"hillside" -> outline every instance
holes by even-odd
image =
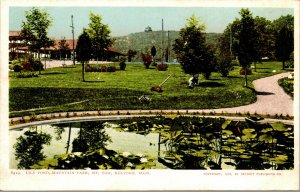
[[[135,58],[133,58],[133,61],[139,61],[141,60],[140,55],[142,52],[145,53],[150,53],[151,47],[155,46],[157,50],[156,58],[159,59],[161,58],[161,39],[162,41],[161,31],[154,31],[150,32],[143,32],[133,33],[126,36],[115,37],[115,41],[113,45],[113,47],[123,53],[127,53],[129,49],[136,51],[137,51],[137,54]],[[180,31],[169,31],[169,38],[168,37],[168,32],[166,31],[165,30],[164,43],[165,53],[168,46],[169,45],[171,51],[170,52],[170,56],[169,60],[171,61],[176,58],[175,57],[174,51],[172,51],[172,46],[174,43],[176,38],[178,38],[179,32]],[[217,42],[218,37],[222,34],[216,33],[207,33],[206,36],[206,40],[207,44],[211,44],[215,45]]]

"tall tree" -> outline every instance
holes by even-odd
[[[216,51],[216,57],[217,65],[216,67],[217,69],[222,75],[224,77],[228,76],[229,72],[230,71],[234,69],[232,62],[232,58],[231,41],[230,34],[227,34],[223,33],[221,37],[218,40],[218,45]]]
[[[92,44],[89,36],[86,32],[85,29],[82,34],[79,36],[78,41],[76,48],[76,53],[77,61],[81,63],[82,65],[82,81],[84,82],[85,80],[84,75],[85,67],[85,63],[87,63],[90,59],[91,58]]]
[[[240,22],[241,22],[240,26],[241,28],[240,32],[238,36],[239,40],[238,49],[238,58],[239,62],[243,69],[245,77],[245,87],[249,86],[248,85],[247,77],[248,67],[249,69],[251,63],[254,59],[257,53],[256,52],[255,47],[255,43],[257,36],[257,34],[255,30],[255,26],[254,19],[251,12],[247,9],[241,9],[240,13],[241,17],[242,17]]]
[[[254,46],[255,46],[256,53],[254,56],[254,69],[256,72],[256,63],[261,61],[262,58],[265,57],[271,58],[272,57],[272,53],[274,48],[272,44],[273,39],[272,32],[272,22],[263,17],[256,16],[254,19],[255,28],[256,34],[256,38]]]
[[[179,38],[176,39],[174,44],[173,49],[179,62],[180,62],[181,66],[185,73],[189,74],[194,75],[201,73],[205,74],[205,77],[208,78],[211,71],[211,67],[209,67],[211,63],[210,59],[212,58],[209,50],[205,42],[205,34],[204,36],[205,25],[200,23],[200,18],[196,18],[193,14],[187,21],[185,28],[182,28],[179,33]]]
[[[110,37],[110,32],[111,32],[108,26],[108,25],[102,23],[102,17],[99,15],[92,13],[90,13],[90,19],[89,28],[86,29],[86,31],[90,38],[92,43],[92,51],[95,58],[96,56],[97,62],[100,57],[103,61],[103,59],[105,56],[105,49],[106,49],[112,44],[112,40]]]
[[[282,62],[282,69],[286,68],[285,67],[285,62],[289,59],[290,55],[294,50],[294,18],[291,14],[286,16],[282,16],[278,19],[273,22],[273,26],[275,37],[275,54],[276,58]]]
[[[26,44],[28,45],[30,50],[38,53],[38,58],[40,62],[40,53],[41,49],[47,47],[51,44],[51,40],[48,36],[47,30],[48,30],[52,23],[52,19],[46,11],[38,9],[39,8],[33,8],[30,10],[25,12],[26,21],[22,23],[21,35],[24,39]],[[39,73],[41,73],[41,65],[39,68]]]

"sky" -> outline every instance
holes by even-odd
[[[228,24],[232,22],[236,18],[240,18],[239,12],[242,7],[189,7],[39,7],[46,11],[52,17],[53,21],[52,25],[49,29],[49,36],[58,39],[64,37],[68,39],[72,38],[71,25],[71,15],[73,15],[75,31],[75,38],[79,36],[84,28],[88,27],[90,12],[101,15],[103,20],[103,23],[108,25],[111,30],[111,37],[128,35],[129,33],[142,32],[147,26],[151,27],[153,31],[161,30],[162,24],[162,18],[164,21],[164,30],[179,30],[185,26],[186,20],[194,14],[197,17],[201,17],[202,21],[206,26],[206,32],[213,32],[222,33]],[[293,15],[293,8],[249,8],[255,18],[255,16],[260,16],[270,20],[274,20],[282,16],[289,14]],[[20,30],[23,21],[26,21],[25,15],[25,11],[30,10],[32,7],[9,7],[9,30],[12,31]]]

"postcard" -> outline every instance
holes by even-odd
[[[1,113],[0,145],[1,157],[0,190],[85,190],[251,190],[299,190],[299,1],[278,1],[258,0],[254,1],[222,0],[210,1],[182,0],[140,1],[136,0],[72,1],[39,1],[3,0],[1,4],[1,74]]]

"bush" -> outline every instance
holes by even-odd
[[[252,73],[251,69],[246,68],[246,71],[243,67],[240,71],[240,75],[245,75],[245,71],[247,74],[248,75],[252,75]]]
[[[143,54],[142,52],[141,56],[142,54],[142,59],[144,64],[147,70],[148,68],[149,70],[149,67],[152,61],[152,56],[149,54]]]
[[[12,68],[15,72],[26,71],[39,71],[41,66],[41,70],[44,70],[43,65],[39,60],[32,58],[26,59],[28,58],[19,58],[21,59],[14,60],[11,65],[11,70]]]
[[[119,65],[120,66],[120,70],[125,70],[126,66],[125,60],[126,61],[125,57],[121,57]]]
[[[27,78],[38,77],[38,74],[36,74],[32,72],[26,72],[24,73],[22,72],[15,75],[16,78]]]
[[[108,66],[110,67],[107,67],[107,72],[115,72],[116,71],[116,67],[112,66]]]
[[[293,51],[290,55],[289,60],[287,63],[287,67],[292,68],[294,68],[294,53]]]
[[[12,70],[13,68],[14,72],[21,72],[22,68],[21,64],[14,64],[16,65],[12,65]]]
[[[31,65],[34,72],[35,71],[44,70],[44,67],[42,66],[44,66],[41,61],[37,60],[38,59],[34,59],[31,61]]]
[[[166,64],[158,64],[157,67],[158,71],[166,71],[168,69],[168,65]]]
[[[88,64],[85,69],[85,72],[101,72],[101,70],[99,68],[92,66]]]
[[[101,65],[100,68],[100,72],[107,72],[107,66],[103,65]]]
[[[85,72],[115,72],[116,70],[117,69],[113,66],[108,66],[108,67],[104,65],[101,65],[100,67],[89,65],[87,65],[85,69]]]

